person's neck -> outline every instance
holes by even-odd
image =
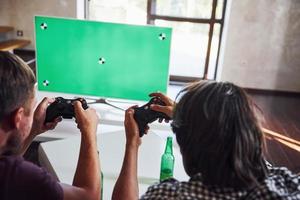
[[[6,132],[0,127],[0,157],[3,153],[4,151],[5,153],[5,148],[10,134]]]

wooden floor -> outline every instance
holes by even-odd
[[[260,92],[248,92],[252,98],[262,111],[263,117],[260,117],[260,120],[264,128],[266,128],[278,133],[279,133],[287,139],[280,139],[277,137],[273,137],[269,135],[266,135],[266,154],[265,152],[266,159],[276,166],[284,166],[296,173],[300,173],[300,104],[300,94],[268,94]],[[289,140],[290,139],[294,140],[291,142],[285,142]]]

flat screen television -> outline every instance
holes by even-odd
[[[110,98],[114,98],[136,100],[148,100],[148,93],[155,91],[166,92],[169,78],[169,64],[171,37],[172,32],[171,28],[152,26],[133,25],[93,21],[61,18],[40,16],[35,16],[35,23],[36,54],[37,62],[37,72],[38,90],[43,91],[59,92]]]

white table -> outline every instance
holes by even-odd
[[[75,136],[67,139],[52,141],[41,144],[39,150],[39,159],[43,167],[47,168],[49,172],[56,176],[62,183],[72,184],[72,182],[76,167],[79,153],[80,143],[80,136]],[[112,130],[111,127],[102,127],[102,129],[100,124],[97,138],[98,148],[100,152],[99,158],[100,157],[101,166],[104,176],[103,199],[110,199],[115,182],[119,174],[123,160],[125,149],[125,133],[122,127],[119,127],[119,130]],[[162,137],[152,131],[150,131],[147,135],[142,138],[142,144],[140,147],[138,157],[138,176],[140,196],[144,193],[150,185],[158,181],[159,177],[161,156],[163,154],[166,142]],[[177,145],[173,144],[173,151],[175,158],[174,177],[180,180],[188,180],[188,177],[185,172],[182,163],[182,159]],[[76,134],[80,134],[78,130]],[[174,139],[172,143],[176,143]]]

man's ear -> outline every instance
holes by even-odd
[[[12,120],[11,121],[13,128],[19,129],[21,128],[22,120],[24,116],[25,109],[22,107],[20,107],[16,109],[12,114],[12,118],[11,118]]]
[[[8,132],[12,130],[13,129],[20,128],[21,119],[22,119],[24,113],[24,109],[22,106],[14,111],[2,120],[1,127],[5,132]]]

